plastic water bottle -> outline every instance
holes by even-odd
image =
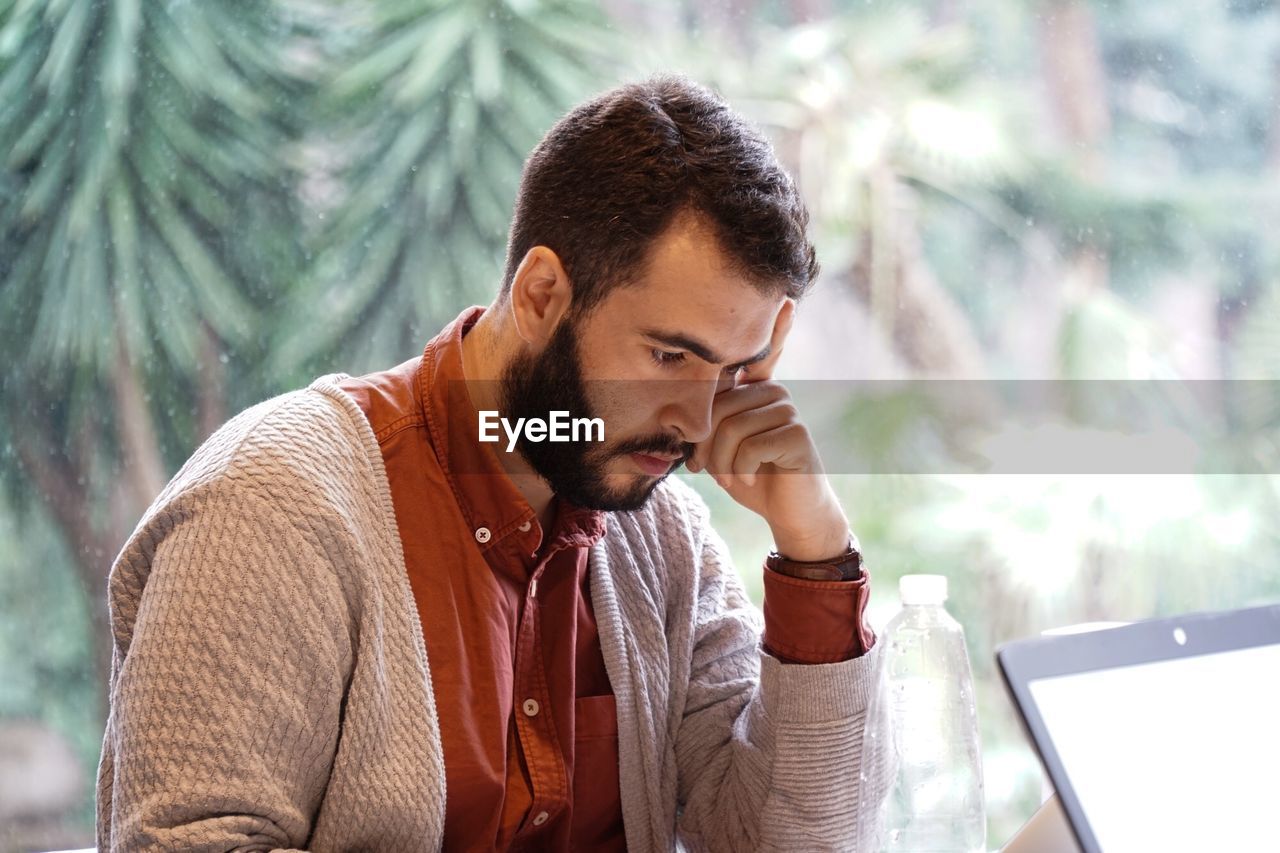
[[[860,851],[891,851],[895,853],[978,853],[986,850],[985,810],[978,725],[971,671],[962,628],[946,611],[947,578],[937,575],[910,575],[900,578],[902,609],[885,628],[877,666],[877,688],[868,709],[860,784]]]

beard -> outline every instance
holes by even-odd
[[[522,432],[516,446],[523,458],[560,498],[582,508],[603,511],[627,511],[641,508],[663,478],[636,473],[627,485],[610,487],[607,477],[608,462],[635,453],[651,453],[667,456],[681,454],[681,458],[672,464],[672,471],[692,455],[694,447],[669,435],[651,435],[624,440],[615,445],[605,441],[530,442]],[[559,323],[546,347],[537,355],[521,351],[504,367],[499,390],[505,418],[546,418],[551,411],[567,411],[572,419],[600,417],[591,403],[581,371],[575,320],[567,317]]]

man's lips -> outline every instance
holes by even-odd
[[[653,476],[660,476],[669,472],[675,463],[683,458],[682,453],[672,456],[647,454],[638,452],[630,454],[633,461],[646,473]]]

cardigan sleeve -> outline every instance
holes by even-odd
[[[345,683],[351,672],[352,650],[346,600],[331,567],[304,534],[265,496],[222,479],[177,497],[145,521],[120,556],[111,579],[112,622],[116,640],[109,714],[100,769],[98,847],[101,851],[295,849],[306,844],[329,777],[339,731]]]
[[[704,505],[695,508],[695,522],[702,530],[693,658],[682,723],[677,738],[679,839],[692,850],[853,850],[858,832],[859,773],[862,761],[882,761],[879,755],[864,755],[864,719],[873,685],[877,651],[835,664],[787,665],[760,648],[761,619],[730,562],[727,547],[708,522]]]

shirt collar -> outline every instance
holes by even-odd
[[[506,474],[492,448],[479,442],[478,413],[467,391],[462,363],[462,340],[487,309],[478,305],[466,309],[426,345],[418,374],[419,396],[435,453],[465,519],[486,559],[508,566],[515,553],[527,567],[546,541],[551,548],[592,546],[605,534],[605,513],[578,507],[558,498],[555,519],[550,536],[545,538],[531,506]]]

